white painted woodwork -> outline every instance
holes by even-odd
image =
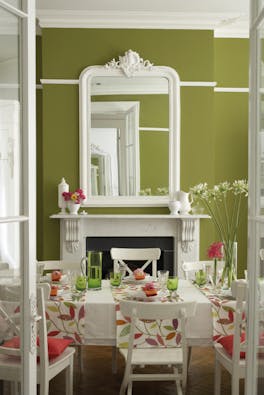
[[[86,256],[86,237],[173,237],[174,241],[174,271],[184,278],[181,267],[182,261],[199,261],[200,227],[200,219],[210,218],[206,215],[165,215],[161,214],[153,215],[121,215],[67,215],[56,214],[51,216],[52,219],[60,220],[60,259],[64,261],[76,262],[80,262],[82,257]]]

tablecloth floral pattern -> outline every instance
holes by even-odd
[[[45,307],[46,313],[47,328],[47,332],[48,336],[72,339],[75,344],[84,344],[85,320],[85,297],[83,300],[75,301],[66,301],[62,300],[56,301],[51,301],[47,302]]]
[[[135,338],[135,347],[139,348],[162,347],[176,347],[181,345],[181,332],[179,323],[177,319],[171,320],[137,320]],[[137,292],[137,287],[128,285],[120,288],[113,289],[113,296],[116,302],[116,313],[117,347],[122,348],[127,348],[130,330],[130,322],[129,318],[123,316],[120,310],[120,305],[119,303],[120,299],[129,297],[133,299],[129,290],[133,289]],[[176,303],[176,301],[163,298],[160,303]]]
[[[205,287],[200,289],[211,302],[212,313],[213,329],[213,341],[217,341],[222,337],[229,335],[234,334],[235,305],[236,301],[231,298],[225,298],[225,296],[218,295],[214,294],[210,288]],[[244,315],[244,323],[246,320],[245,313]]]
[[[158,321],[142,321],[138,320],[135,336],[135,345],[140,348],[157,347],[171,347],[180,346],[181,340],[181,333],[177,320],[168,321],[168,320],[162,322]],[[199,288],[205,295],[211,303],[213,327],[213,341],[217,340],[221,337],[228,335],[233,334],[234,328],[235,301],[224,297],[215,295],[210,288]],[[126,348],[128,345],[128,339],[130,331],[130,323],[128,319],[123,316],[120,310],[119,302],[120,298],[128,297],[127,286],[122,288],[113,289],[113,295],[116,302],[116,319],[117,341],[117,346],[121,348]],[[173,302],[165,298],[162,302]],[[129,293],[129,297],[131,298],[131,293]]]

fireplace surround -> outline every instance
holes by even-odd
[[[119,245],[111,245],[114,247],[120,246],[121,241],[125,238],[132,241],[134,239],[135,243],[130,247],[158,247],[165,251],[168,247],[163,247],[161,242],[159,246],[159,240],[170,239],[172,248],[169,248],[171,252],[170,263],[162,262],[162,267],[168,265],[169,272],[183,276],[181,265],[183,261],[190,261],[199,260],[200,226],[200,220],[209,217],[205,215],[168,215],[164,214],[148,215],[120,215],[113,214],[103,215],[98,215],[82,214],[78,215],[60,214],[56,214],[49,217],[60,221],[60,259],[65,261],[74,262],[80,262],[82,257],[86,256],[87,249],[97,249],[95,244],[88,244],[96,239],[98,244],[103,238],[109,251],[109,240],[114,243],[119,240]],[[143,244],[139,245],[139,239]],[[150,238],[152,241],[148,245]]]

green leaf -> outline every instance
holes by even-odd
[[[163,327],[165,328],[165,329],[169,331],[173,331],[176,329],[174,327],[167,325]]]
[[[128,335],[130,332],[130,327],[132,326],[128,325],[124,327],[120,333],[120,335],[118,336],[122,337]]]
[[[59,310],[57,306],[51,305],[53,306],[47,306],[48,310],[54,312],[58,312]]]
[[[120,348],[128,348],[128,342],[123,342],[125,343],[119,343],[118,346]]]

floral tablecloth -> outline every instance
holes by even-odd
[[[232,298],[231,294],[227,297],[223,294],[217,295],[213,293],[212,289],[205,287],[204,288],[200,288],[201,292],[206,295],[206,297],[210,300],[211,304],[212,313],[213,331],[213,340],[215,341],[220,338],[234,333],[234,325],[235,305],[236,301]]]
[[[181,341],[181,334],[177,319],[169,321],[144,321],[138,320],[136,327],[135,340],[135,345],[140,348],[157,347],[163,347],[178,346]],[[207,297],[211,304],[212,326],[213,326],[212,339],[214,341],[226,335],[233,334],[234,328],[234,313],[235,301],[230,298],[227,298],[213,294],[209,288],[201,288],[200,291]],[[122,298],[127,297],[131,298],[131,292],[128,292],[129,286],[113,290],[113,295],[116,302],[117,347],[124,348],[128,346],[128,340],[130,329],[130,323],[128,319],[123,316],[120,310],[119,301]],[[160,303],[177,303],[177,301],[164,298]],[[200,317],[196,317],[197,321]]]
[[[135,347],[141,348],[158,347],[172,347],[179,346],[181,342],[181,332],[178,320],[174,319],[172,320],[137,320],[135,338]],[[114,289],[112,290],[114,298],[116,302],[116,319],[117,341],[117,347],[122,348],[127,348],[128,344],[130,329],[130,322],[128,318],[124,317],[120,310],[119,300],[123,298],[128,298],[133,299],[133,289],[135,292],[135,296],[140,287],[128,285],[123,287]],[[177,303],[175,299],[169,299],[165,297],[160,300],[161,303]],[[151,299],[144,299],[144,301],[152,300]]]
[[[84,344],[85,320],[85,296],[82,300],[76,301],[67,301],[63,300],[57,301],[50,301],[46,302],[45,311],[46,309],[47,332],[48,336],[73,339],[75,344]]]

